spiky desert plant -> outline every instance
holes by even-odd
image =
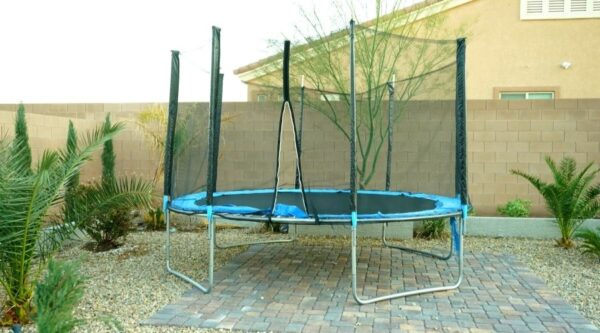
[[[114,152],[114,149],[112,140],[107,140],[104,145],[101,157],[102,165],[102,182],[109,183],[115,181],[115,164],[116,156]],[[104,128],[110,128],[111,124],[110,115],[107,115],[104,124]]]
[[[576,235],[576,237],[584,241],[582,245],[581,245],[583,253],[588,253],[597,256],[600,260],[600,227],[597,227],[595,232],[593,229],[586,228],[580,231]]]
[[[551,157],[546,156],[545,160],[552,174],[554,183],[546,183],[538,177],[516,170],[511,170],[512,173],[526,179],[538,190],[545,200],[546,206],[555,218],[560,230],[561,238],[557,240],[557,244],[564,248],[570,248],[574,246],[573,237],[580,225],[587,219],[593,218],[600,210],[600,183],[591,185],[600,169],[593,168],[593,163],[589,163],[578,173],[575,159],[568,157],[563,158],[558,166]]]
[[[75,197],[79,183],[79,170],[68,180],[65,191],[64,221],[65,222],[73,222],[74,214]],[[66,149],[68,154],[75,154],[77,150],[77,134],[73,122],[69,119],[69,125],[68,129]]]
[[[34,283],[43,268],[46,261],[68,235],[65,228],[55,228],[56,232],[43,232],[43,222],[50,207],[62,202],[66,184],[105,142],[121,130],[122,125],[118,124],[107,128],[98,127],[83,138],[81,148],[75,152],[46,150],[30,173],[23,173],[23,167],[30,158],[30,150],[24,145],[16,143],[0,145],[0,170],[0,284],[6,296],[0,315],[0,324],[26,323],[30,321],[33,310],[32,300]]]
[[[35,301],[37,313],[35,320],[39,333],[67,333],[73,331],[76,327],[81,325],[85,321],[75,318],[73,313],[84,294],[84,287],[86,280],[79,272],[79,266],[77,262],[65,261],[56,261],[50,260],[48,264],[48,270],[44,278],[36,284],[35,295]]]
[[[25,109],[23,104],[19,104],[19,106],[16,114],[15,127],[15,136],[12,142],[12,154],[19,154],[22,158],[18,158],[18,165],[13,166],[15,171],[26,173],[31,172],[32,156],[31,149],[29,144],[29,140],[25,115]]]

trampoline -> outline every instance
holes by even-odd
[[[168,271],[206,293],[212,291],[215,249],[248,244],[294,242],[298,225],[347,225],[351,234],[352,295],[359,304],[367,304],[396,298],[458,288],[463,278],[463,234],[468,205],[466,170],[465,39],[448,41],[428,40],[386,34],[360,26],[350,21],[348,48],[324,49],[313,49],[310,57],[293,58],[290,41],[285,41],[282,55],[280,81],[269,75],[249,85],[249,91],[266,96],[279,96],[282,101],[277,113],[275,103],[257,104],[256,110],[225,114],[222,110],[223,75],[220,71],[220,29],[213,26],[210,71],[210,102],[180,102],[179,93],[185,75],[195,76],[181,65],[186,56],[172,50],[169,112],[165,150],[164,207],[167,230],[166,258]],[[457,259],[457,268],[450,283],[367,298],[359,294],[357,271],[357,231],[362,224],[379,224],[382,228],[381,239],[384,246],[440,260]],[[173,268],[170,242],[172,213],[205,216],[208,224],[209,251],[207,282],[199,282]],[[451,232],[448,253],[433,253],[393,244],[386,239],[386,228],[389,223],[406,223],[433,219],[447,219]],[[292,225],[289,238],[240,244],[219,245],[216,240],[216,216],[224,219]],[[373,41],[390,43],[377,58],[389,68],[385,75],[369,80],[356,73],[356,52]],[[333,79],[312,75],[305,78],[321,57],[339,57],[328,61],[332,71],[336,65],[342,74]],[[299,105],[299,114],[294,111],[294,103]]]
[[[319,213],[312,219],[307,212],[302,209],[302,192],[298,189],[280,189],[278,194],[279,198],[278,203],[272,208],[273,189],[218,192],[213,193],[212,213],[227,219],[248,220],[262,222],[268,221],[286,223],[317,223],[326,224],[347,223],[351,218],[350,210],[351,206],[349,199],[350,191],[327,189],[309,190],[305,191],[307,201],[315,204],[310,208]],[[358,210],[357,218],[363,223],[383,223],[393,221],[401,221],[450,217],[461,211],[461,205],[460,200],[431,194],[387,191],[359,190],[357,194]],[[183,213],[206,214],[208,210],[207,200],[205,191],[179,197],[172,201],[170,207],[172,211]]]

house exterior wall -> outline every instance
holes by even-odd
[[[579,19],[527,20],[520,20],[520,0],[476,0],[450,10],[446,14],[445,24],[449,32],[464,24],[467,32],[467,98],[472,99],[497,99],[498,95],[493,92],[499,88],[558,88],[558,98],[600,98],[600,66],[596,63],[600,57],[600,18]],[[560,65],[566,60],[573,66],[564,70]]]
[[[443,19],[437,36],[444,39],[463,37],[467,37],[467,99],[498,99],[501,91],[554,91],[556,99],[593,98],[600,98],[600,67],[596,64],[600,56],[600,18],[570,19],[520,20],[520,0],[474,0],[442,12]],[[248,85],[248,101],[257,101],[257,87]],[[567,69],[561,67],[562,62],[569,62],[572,66]],[[270,95],[267,100],[275,100]]]

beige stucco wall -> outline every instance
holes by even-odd
[[[554,101],[521,101],[473,100],[468,102],[468,160],[470,197],[478,215],[495,215],[497,206],[517,197],[532,200],[535,213],[546,215],[543,200],[534,188],[525,181],[511,174],[510,169],[522,170],[551,180],[544,158],[547,154],[558,160],[565,156],[574,157],[580,167],[589,162],[600,163],[600,99],[565,99]],[[274,165],[274,140],[280,104],[276,103],[223,103],[223,113],[229,120],[222,125],[221,154],[222,158],[219,163],[219,187],[229,189],[257,186],[257,181],[265,181],[260,186],[272,184]],[[72,119],[80,132],[98,125],[109,110],[114,120],[130,121],[145,104],[56,104],[52,105],[29,105],[27,113],[30,139],[36,156],[44,149],[63,147],[66,140],[68,119]],[[340,170],[345,170],[343,177],[347,180],[347,143],[330,124],[313,119],[305,122],[305,134],[312,140],[304,142],[305,153],[303,161],[308,177],[320,184],[345,184],[345,179],[336,179]],[[142,133],[129,121],[127,129],[114,140],[117,157],[117,172],[121,175],[134,173],[150,179],[157,165],[157,156]],[[402,187],[417,191],[431,185],[424,181],[427,177],[413,172],[444,172],[439,170],[427,170],[426,165],[406,171],[399,161],[393,175],[394,180],[405,178]],[[0,128],[12,134],[16,105],[0,105]],[[100,177],[100,164],[97,158],[83,170],[83,180]],[[411,154],[412,150],[404,152],[400,145],[396,145],[396,154]],[[375,185],[382,186],[383,173],[379,172]],[[402,140],[402,133],[409,133],[411,129],[397,131],[397,139]],[[410,135],[404,142],[419,140]],[[311,154],[311,144],[314,152],[321,151],[321,155]],[[79,110],[67,116],[69,110]],[[440,165],[444,168],[452,168],[452,165]],[[332,151],[322,150],[325,145]]]
[[[467,54],[467,99],[494,99],[494,88],[503,87],[559,87],[559,98],[600,98],[600,67],[597,62],[600,57],[600,18],[560,20],[520,20],[520,0],[476,0],[450,10],[446,14],[445,23],[450,31],[454,31],[458,27],[464,25],[468,39]],[[564,61],[572,62],[572,67],[566,70],[559,66]]]
[[[143,134],[135,123],[135,114],[143,109],[148,104],[99,104],[25,104],[29,139],[32,150],[34,164],[45,149],[61,149],[65,148],[69,120],[72,120],[77,131],[80,135],[101,125],[107,113],[111,114],[112,123],[119,121],[125,123],[125,129],[114,138],[113,143],[116,159],[116,171],[118,176],[126,176],[137,175],[149,180],[152,180],[157,164],[157,154],[146,140]],[[9,137],[13,137],[15,113],[18,105],[0,105],[0,132]],[[81,173],[81,181],[85,182],[101,176],[100,152],[98,152],[91,161],[84,166]]]

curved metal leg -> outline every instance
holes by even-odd
[[[215,227],[214,218],[211,211],[208,215],[208,230],[207,230],[209,242],[209,252],[208,275],[208,284],[205,286],[186,275],[173,269],[170,264],[171,255],[170,236],[171,232],[170,225],[170,212],[167,208],[166,202],[164,205],[166,228],[166,268],[168,272],[189,283],[200,290],[205,293],[209,293],[213,285],[214,262],[215,244]]]
[[[419,254],[421,255],[430,257],[442,260],[447,260],[452,257],[453,242],[453,238],[450,236],[450,249],[448,254],[444,255],[439,254],[420,250],[411,248],[409,248],[398,245],[388,243],[386,236],[386,231],[387,223],[384,223],[382,227],[382,242],[385,247],[392,248],[411,253]]]
[[[464,218],[460,218],[457,224],[458,232],[458,236],[456,249],[457,253],[458,267],[458,276],[455,282],[449,285],[437,287],[432,287],[400,292],[382,296],[366,299],[358,295],[357,286],[357,225],[356,221],[353,221],[352,230],[352,250],[351,254],[352,274],[352,290],[353,296],[357,303],[363,305],[403,297],[415,295],[455,289],[460,285],[463,279],[463,268],[464,264],[463,247],[463,234]]]
[[[297,232],[297,228],[296,224],[293,224],[293,228],[294,230],[292,234],[291,233],[290,238],[285,239],[267,240],[261,240],[245,242],[235,243],[223,245],[219,244],[215,237],[215,244],[217,248],[222,249],[243,246],[247,245],[264,244],[279,243],[283,243],[292,242],[296,240]]]

